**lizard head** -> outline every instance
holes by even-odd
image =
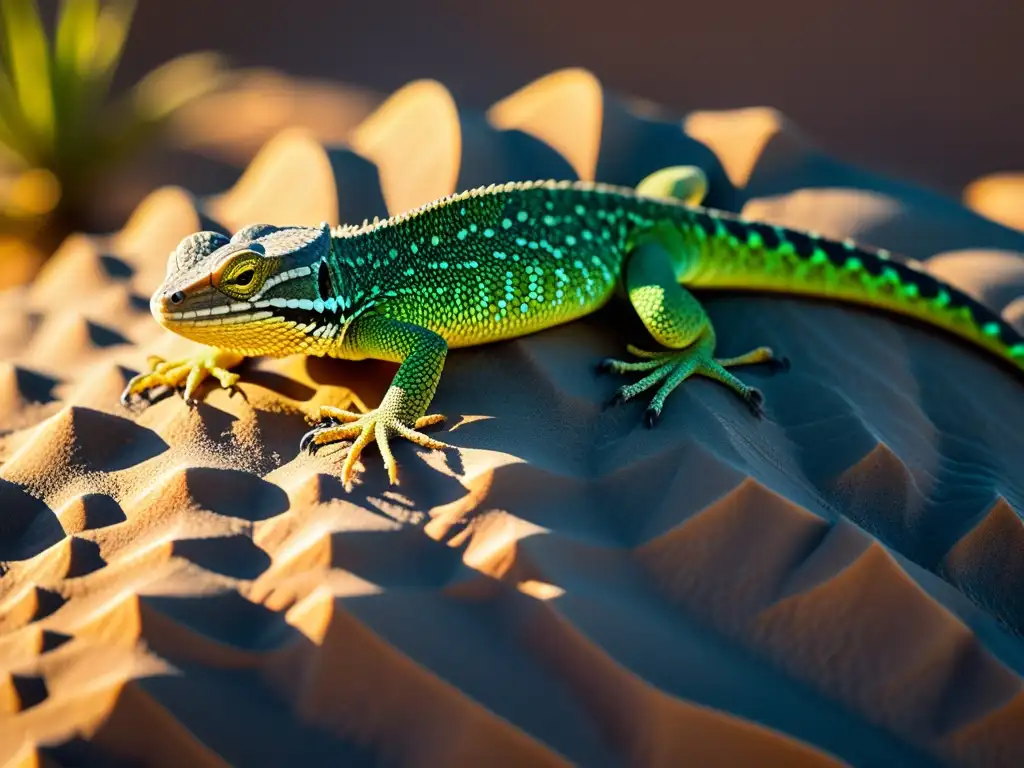
[[[151,311],[161,325],[192,340],[249,355],[288,354],[332,339],[344,325],[335,287],[337,276],[332,274],[328,261],[333,242],[326,222],[319,227],[279,227],[262,224],[246,226],[230,238],[218,232],[204,231],[185,237],[170,256],[165,279],[150,300]]]

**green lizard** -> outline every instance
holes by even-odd
[[[211,375],[230,388],[239,376],[229,370],[248,356],[322,355],[353,360],[372,358],[401,363],[379,407],[364,414],[323,405],[319,424],[304,436],[299,450],[351,440],[341,477],[348,485],[356,461],[369,442],[377,441],[392,484],[399,480],[389,441],[397,436],[434,450],[450,447],[418,430],[444,419],[428,412],[449,349],[513,338],[580,318],[604,306],[620,284],[660,350],[627,347],[636,361],[604,360],[601,369],[644,376],[618,389],[614,401],[628,401],[657,386],[645,412],[648,425],[654,425],[670,393],[693,374],[708,377],[736,392],[759,417],[764,397],[728,369],[752,363],[786,364],[765,346],[729,359],[714,358],[715,332],[703,308],[687,288],[773,291],[870,305],[917,318],[956,334],[1024,370],[1024,340],[995,314],[961,292],[885,252],[760,223],[701,207],[707,180],[701,170],[686,166],[661,170],[643,180],[635,190],[590,182],[510,182],[452,195],[388,220],[338,228],[247,226],[230,238],[216,232],[200,232],[184,239],[169,259],[167,276],[150,301],[153,314],[164,327],[212,348],[184,361],[160,362],[128,383],[123,401],[157,386],[183,387],[189,403],[200,381]]]

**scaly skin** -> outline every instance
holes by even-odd
[[[125,399],[157,386],[185,383],[187,399],[208,374],[230,387],[236,376],[227,370],[247,356],[322,355],[348,359],[377,358],[402,364],[379,407],[364,414],[324,406],[321,424],[303,437],[302,448],[354,439],[341,471],[346,485],[365,445],[377,441],[392,483],[399,478],[388,440],[398,436],[434,449],[447,447],[417,430],[444,418],[427,414],[449,349],[510,339],[571,321],[597,311],[621,284],[660,351],[629,348],[638,361],[604,360],[603,369],[646,374],[639,382],[618,388],[615,399],[625,402],[657,386],[646,412],[647,424],[654,425],[671,391],[693,374],[715,379],[740,395],[756,415],[761,415],[762,396],[727,369],[753,363],[785,364],[765,346],[731,359],[714,359],[715,335],[707,314],[686,288],[774,291],[868,305],[917,318],[961,337],[1024,370],[1024,341],[999,317],[964,294],[885,252],[742,219],[698,206],[707,184],[699,169],[682,167],[659,170],[633,190],[586,182],[509,183],[460,193],[386,221],[335,229],[252,225],[229,238],[206,231],[184,239],[170,258],[167,277],[150,302],[154,315],[167,329],[215,348],[188,360],[160,364],[128,384]]]

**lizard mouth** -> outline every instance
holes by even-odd
[[[281,325],[307,336],[324,339],[333,339],[343,330],[348,319],[334,301],[324,303],[320,301],[272,299],[253,302],[237,302],[212,306],[192,306],[176,310],[155,299],[151,304],[154,314],[161,325],[181,335],[203,340],[211,338],[216,329],[231,335],[252,324],[270,324]]]

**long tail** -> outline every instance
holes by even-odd
[[[1024,373],[1024,338],[998,315],[968,295],[926,273],[914,261],[899,259],[887,251],[867,248],[847,240],[841,242],[790,229],[743,220],[731,214],[703,208],[690,208],[689,239],[694,257],[679,269],[681,283],[694,288],[770,291],[836,299],[845,302],[871,306],[916,319],[945,330],[991,352]]]

